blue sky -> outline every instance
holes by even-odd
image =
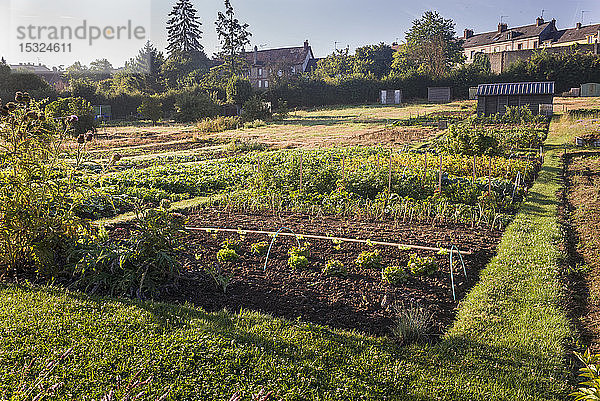
[[[501,2],[466,0],[393,1],[387,0],[304,0],[300,1],[282,0],[232,0],[239,19],[248,23],[253,34],[252,44],[264,48],[301,45],[305,39],[309,40],[317,57],[325,56],[333,51],[336,42],[339,49],[350,45],[351,49],[367,44],[402,40],[412,21],[420,16],[427,10],[436,10],[445,17],[455,20],[457,32],[460,36],[467,27],[479,32],[494,30],[501,17],[511,26],[527,25],[534,22],[544,9],[544,17],[548,19],[557,18],[559,29],[573,26],[581,20],[581,11],[587,11],[584,15],[586,24],[600,22],[600,0],[549,0],[545,1],[517,0],[505,0]],[[148,27],[150,39],[162,50],[166,44],[165,22],[175,0],[76,0],[0,0],[0,55],[4,55],[11,62],[35,62],[40,61],[53,65],[68,65],[78,59],[87,64],[94,59],[106,56],[116,67],[122,64],[140,43],[108,43],[80,48],[70,54],[41,55],[12,52],[8,44],[16,34],[10,16],[14,14],[15,5],[30,4],[27,14],[36,14],[38,21],[51,21],[47,11],[40,6],[49,3],[63,18],[95,20],[101,26],[121,23],[129,19]],[[202,23],[204,32],[202,42],[208,55],[212,55],[219,47],[213,25],[217,12],[223,8],[222,0],[193,0]]]

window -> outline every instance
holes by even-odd
[[[270,81],[266,80],[264,82],[264,87],[267,88],[269,87],[269,82]]]
[[[523,44],[521,43],[519,44],[518,45],[518,50],[522,50],[523,48]]]
[[[499,52],[500,49],[497,45],[494,49],[494,52]]]
[[[262,82],[260,79],[258,82],[258,88],[262,88]]]
[[[594,35],[590,35],[589,37],[588,35],[588,42],[589,44],[593,44],[594,42]]]
[[[539,42],[535,41],[533,43],[533,48],[536,49],[538,48],[538,43]]]
[[[470,58],[473,59],[474,59],[475,51],[471,51],[471,55]]]
[[[264,69],[260,68],[258,70],[258,76],[262,76],[263,74],[263,70]]]

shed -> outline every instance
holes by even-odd
[[[600,83],[585,83],[587,84],[582,84],[580,90],[580,96],[585,97],[596,97],[600,96]]]
[[[428,87],[428,101],[432,103],[449,103],[451,99],[451,89],[448,87]]]
[[[402,91],[400,90],[383,90],[381,91],[380,100],[382,105],[397,104],[403,103],[402,102]]]
[[[477,112],[479,116],[487,116],[495,114],[505,114],[507,106],[523,106],[528,105],[532,112],[536,115],[542,113],[547,114],[548,110],[552,110],[555,82],[525,82],[523,83],[509,83],[483,84],[479,85],[477,93],[478,101]]]
[[[113,119],[112,118],[112,107],[109,105],[95,105],[93,106],[94,112],[94,116],[95,120],[101,121],[105,121]]]
[[[472,100],[477,99],[477,93],[478,87],[470,87],[469,90],[469,99]]]

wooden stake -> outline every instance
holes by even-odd
[[[391,190],[392,172],[392,150],[390,150],[389,162],[388,181],[388,196],[391,195]]]
[[[438,191],[441,195],[442,189],[442,167],[443,157],[441,153],[440,152],[439,161],[439,178],[438,187]]]
[[[300,153],[300,170],[299,185],[299,189],[301,193],[303,190],[303,153]]]
[[[491,188],[492,170],[492,158],[490,155],[489,160],[489,169],[488,186],[488,194],[491,194]]]
[[[474,186],[477,177],[476,176],[476,155],[473,155],[473,184]]]
[[[342,159],[342,180],[345,180],[345,154]]]
[[[424,176],[424,181],[426,181],[427,177],[428,161],[428,152],[426,151],[425,155],[425,159]]]

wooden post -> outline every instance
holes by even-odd
[[[345,154],[342,158],[342,180],[345,180]]]
[[[299,185],[299,189],[301,193],[303,190],[303,153],[300,153],[300,170]]]
[[[261,169],[261,163],[260,154],[258,157],[258,161],[257,166],[258,172],[260,175]]]
[[[388,196],[392,195],[391,194],[391,190],[392,172],[392,150],[390,150],[389,161],[388,181]]]
[[[424,181],[426,182],[427,177],[428,161],[428,152],[426,151],[425,155],[425,159],[424,176]]]
[[[476,155],[473,155],[473,185],[475,184],[477,176],[476,175]]]
[[[488,186],[488,194],[491,194],[491,188],[492,170],[492,158],[490,155],[489,160],[489,169]]]
[[[438,187],[438,191],[441,195],[442,189],[442,167],[443,157],[441,153],[440,152],[439,159],[439,176]]]

